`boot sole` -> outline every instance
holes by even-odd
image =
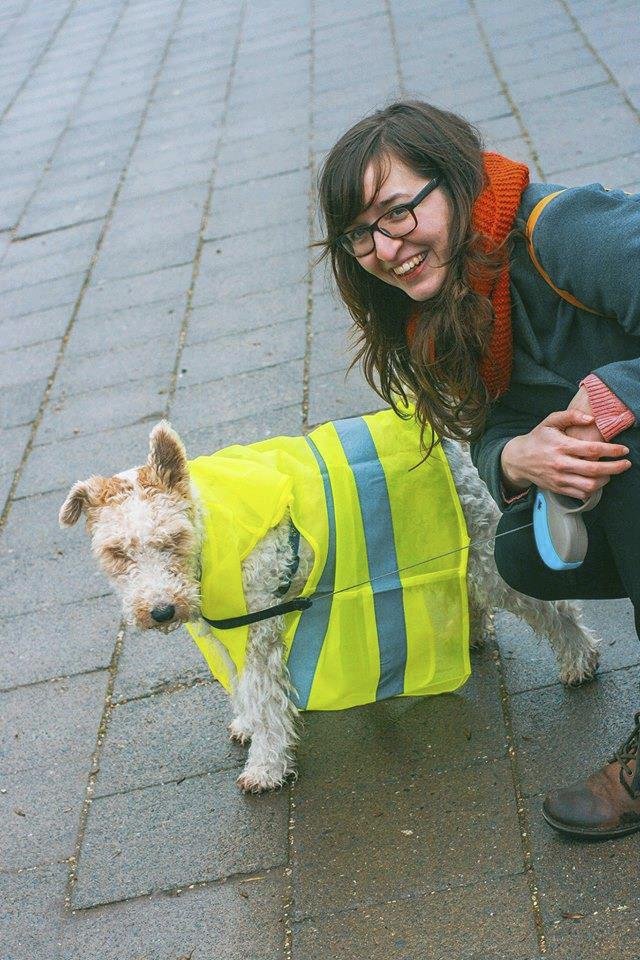
[[[542,813],[545,820],[549,825],[557,831],[565,835],[583,839],[600,840],[611,839],[628,835],[635,832],[640,831],[640,821],[634,825],[616,828],[616,829],[603,830],[575,827],[570,827],[556,820],[550,816],[543,806]]]

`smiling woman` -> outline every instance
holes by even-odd
[[[438,436],[471,441],[472,460],[504,513],[497,532],[513,534],[496,541],[496,562],[503,579],[519,592],[543,599],[631,597],[640,633],[640,434],[637,423],[640,412],[640,198],[594,184],[570,189],[544,183],[530,183],[526,165],[484,150],[479,132],[463,118],[418,101],[394,103],[353,125],[330,151],[320,176],[319,195],[326,226],[324,254],[330,256],[335,280],[360,334],[355,362],[361,361],[367,380],[389,404],[413,399],[427,456]],[[547,797],[543,812],[552,826],[571,835],[608,837],[640,829],[639,712],[633,730],[612,761],[587,780]],[[603,497],[588,517],[589,550],[581,568],[554,573],[542,564],[530,531],[534,487],[584,501],[607,485]]]

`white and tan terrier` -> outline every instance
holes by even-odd
[[[75,524],[84,512],[97,561],[121,596],[125,620],[141,629],[168,632],[200,617],[200,555],[202,538],[201,505],[190,481],[186,453],[178,436],[164,420],[151,431],[148,463],[108,478],[95,476],[73,485],[60,511],[60,523],[65,526]],[[575,685],[593,676],[598,662],[597,639],[582,623],[580,605],[569,601],[546,602],[522,595],[508,586],[497,573],[491,542],[500,514],[463,448],[448,441],[444,445],[471,540],[467,572],[472,646],[481,644],[488,616],[496,606],[513,612],[549,640],[557,655],[562,682]],[[296,717],[282,639],[285,619],[281,616],[250,625],[245,667],[233,685],[234,718],[230,726],[231,738],[243,744],[250,741],[247,763],[237,782],[244,791],[259,792],[280,786],[295,769]],[[242,577],[247,608],[249,612],[264,609],[283,599],[277,591],[294,565],[290,520],[288,516],[264,537],[242,564]],[[300,562],[284,599],[300,595],[314,560],[308,543],[300,540]]]

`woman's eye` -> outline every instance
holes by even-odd
[[[399,222],[406,218],[409,214],[409,211],[407,207],[402,207],[400,206],[388,211],[385,218],[393,222]]]
[[[365,227],[360,227],[350,231],[349,236],[352,242],[358,242],[364,239],[368,233],[368,229]]]

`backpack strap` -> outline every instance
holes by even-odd
[[[541,276],[560,298],[577,308],[597,316],[605,317],[605,315],[585,305],[570,293],[558,287],[544,269],[537,256],[533,240],[534,229],[540,216],[548,204],[565,191],[560,189],[546,196],[535,205],[527,220],[525,234],[529,254],[532,262]],[[610,316],[606,319],[615,319]]]

